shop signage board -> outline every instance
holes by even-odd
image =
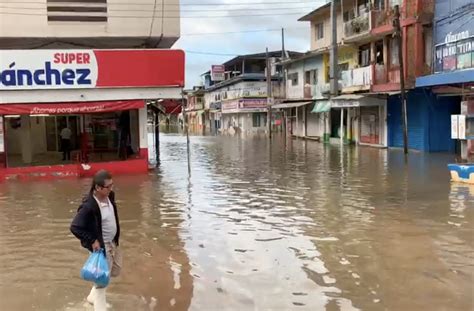
[[[123,101],[108,101],[88,102],[72,103],[30,104],[4,104],[0,105],[0,115],[44,115],[67,114],[83,114],[100,113],[144,108],[145,104],[144,100],[125,100]]]
[[[128,87],[132,88],[149,87],[184,87],[184,70],[185,56],[182,50],[159,50],[151,49],[149,50],[0,50],[0,91],[14,90],[80,89],[103,88],[119,88]]]
[[[225,66],[223,65],[212,65],[211,68],[211,80],[214,81],[224,81],[225,79]]]
[[[452,139],[456,139],[465,140],[466,138],[466,115],[451,115],[451,137]]]

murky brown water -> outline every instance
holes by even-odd
[[[192,168],[188,176],[185,140],[182,136],[162,136],[162,165],[158,172],[149,176],[115,177],[123,230],[124,274],[112,284],[109,290],[109,301],[116,310],[472,310],[474,286],[474,187],[450,184],[446,166],[450,156],[413,154],[406,169],[401,152],[362,148],[346,149],[342,154],[338,147],[326,147],[314,142],[276,140],[270,147],[265,139],[239,139],[216,137],[192,137]],[[88,180],[63,180],[55,182],[0,184],[0,310],[92,310],[83,304],[90,285],[79,278],[79,270],[88,255],[68,232],[69,222],[89,184]]]

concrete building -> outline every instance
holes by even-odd
[[[329,84],[326,80],[327,75],[323,52],[309,52],[296,58],[283,61],[282,64],[285,69],[286,83],[285,99],[280,102],[275,104],[273,108],[284,110],[284,115],[286,134],[296,137],[307,138],[319,140],[323,140],[328,138],[329,128],[329,117],[330,103],[328,100]]]
[[[230,134],[263,134],[268,132],[267,121],[267,109],[268,105],[266,69],[266,52],[257,54],[243,55],[230,60],[222,65],[223,70],[221,79],[213,81],[211,71],[203,74],[205,93],[205,108],[210,110],[209,119],[211,131],[217,128],[220,132]],[[281,51],[269,52],[272,66],[272,98],[282,98],[282,82],[283,78],[281,65],[276,64],[282,55]],[[272,128],[276,131],[281,130],[282,124],[281,115],[277,112],[272,115]],[[295,52],[287,52],[288,56],[295,56],[300,54]]]
[[[330,137],[338,138],[342,135],[346,141],[361,144],[379,146],[388,146],[388,129],[386,120],[390,117],[387,111],[387,101],[392,95],[396,101],[400,88],[399,78],[398,49],[397,41],[393,37],[394,30],[392,22],[395,5],[400,5],[403,34],[403,54],[405,61],[405,76],[408,89],[413,88],[416,77],[430,71],[431,57],[431,24],[433,13],[433,3],[429,1],[415,0],[405,2],[380,0],[374,2],[366,1],[345,0],[338,3],[337,10],[338,60],[340,95],[331,99],[330,130]],[[330,2],[299,19],[311,23],[311,48],[313,52],[323,53],[323,66],[328,67],[328,55],[331,41]]]
[[[432,74],[416,78],[416,86],[421,89],[426,107],[423,116],[425,126],[423,127],[427,133],[421,142],[425,150],[434,151],[445,151],[456,152],[461,155],[463,159],[474,159],[474,31],[474,24],[471,19],[474,12],[474,3],[469,0],[460,1],[444,0],[436,0],[435,5],[435,16],[433,24],[434,32],[432,49],[434,57]],[[438,107],[436,110],[431,107]]]
[[[74,48],[169,48],[180,38],[180,19],[179,0],[169,0],[158,3],[153,0],[140,0],[139,2],[130,0],[102,0],[66,1],[38,0],[29,2],[11,1],[3,2],[0,12],[0,45],[2,49],[28,49],[73,47]],[[167,10],[173,10],[165,15],[165,4]]]
[[[0,179],[75,176],[91,175],[99,168],[105,168],[115,173],[147,172],[150,158],[158,148],[157,144],[149,144],[158,141],[156,132],[148,133],[147,128],[157,129],[157,126],[147,126],[151,122],[158,122],[159,108],[153,103],[165,99],[181,99],[181,89],[184,85],[184,52],[167,50],[179,37],[179,6],[174,17],[164,17],[154,1],[141,1],[139,5],[133,1],[98,0],[61,2],[49,0],[34,2],[9,2],[0,9]],[[150,133],[156,138],[147,139]]]
[[[204,100],[204,87],[194,87],[192,90],[186,91],[187,101],[186,112],[186,116],[188,120],[189,131],[193,133],[204,134],[209,131],[208,125],[210,123],[205,121],[209,119],[209,111],[207,108],[205,111]]]

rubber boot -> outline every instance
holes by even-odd
[[[95,291],[95,296],[94,307],[94,311],[105,311],[107,310],[106,295],[106,289],[104,288],[96,288]]]
[[[96,289],[94,285],[91,290],[89,295],[87,297],[87,302],[93,305],[95,301],[96,295]]]

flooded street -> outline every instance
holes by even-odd
[[[276,138],[270,146],[266,138],[191,137],[191,171],[188,175],[185,136],[161,135],[161,165],[157,172],[146,176],[114,177],[122,227],[121,246],[124,253],[124,269],[121,277],[112,281],[107,296],[114,310],[472,310],[474,306],[474,186],[451,184],[446,165],[453,157],[445,155],[412,153],[406,168],[402,152],[365,148],[341,148],[317,143]],[[11,181],[0,186],[0,310],[93,310],[84,303],[91,286],[79,278],[79,272],[88,254],[69,232],[69,224],[84,194],[89,189],[89,180],[72,179],[49,182],[16,183]]]

